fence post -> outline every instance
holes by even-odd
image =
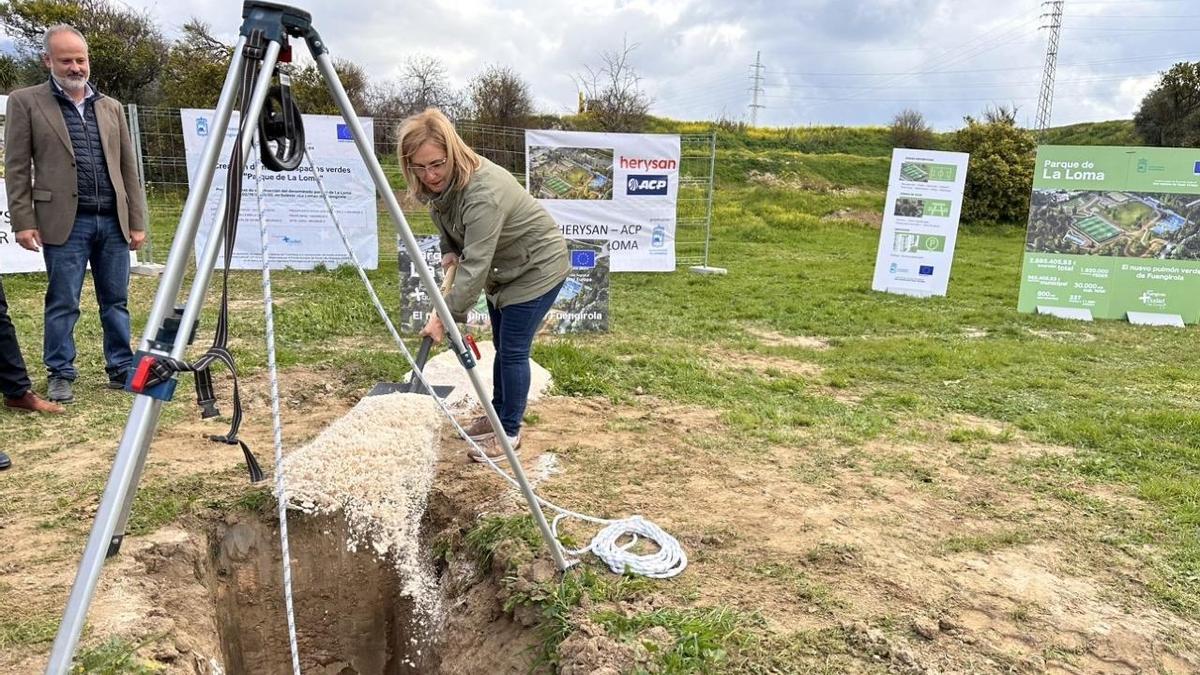
[[[708,269],[709,261],[709,252],[711,236],[713,205],[715,186],[716,131],[712,131],[710,137],[710,163],[708,191],[708,197],[706,206],[705,223],[705,238],[703,260],[702,266]]]

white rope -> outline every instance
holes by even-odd
[[[615,574],[631,573],[652,578],[669,578],[678,575],[686,568],[687,562],[686,554],[676,539],[652,522],[638,515],[623,519],[612,520],[592,539],[589,546],[576,550],[567,550],[569,554],[578,556],[589,551],[605,562]],[[630,550],[640,539],[645,539],[656,543],[659,550],[648,554],[631,554]],[[558,522],[567,516],[561,512],[553,521],[553,529],[557,538]],[[621,540],[628,537],[629,541],[621,545]]]
[[[287,506],[282,449],[282,427],[275,343],[272,290],[269,257],[268,233],[262,203],[261,159],[255,162],[255,180],[262,263],[262,282],[265,318],[266,341],[274,440],[275,484],[280,532],[286,617],[288,626],[288,637],[294,675],[301,675],[294,610],[288,529]],[[252,153],[255,153],[256,143],[252,143]]]
[[[539,504],[559,514],[554,518],[552,529],[558,546],[566,553],[577,556],[589,551],[605,562],[614,573],[620,574],[628,572],[652,578],[670,578],[683,572],[687,565],[687,556],[677,539],[652,522],[640,516],[614,520],[597,518],[563,508],[534,493]],[[432,392],[432,388],[399,334],[357,257],[324,187],[323,182],[310,154],[305,149],[305,158],[314,176],[316,184],[349,257],[368,293],[377,312],[386,326],[399,350],[410,365],[411,372],[426,390]],[[575,551],[562,547],[558,532],[559,521],[569,517],[604,526],[587,547]],[[521,489],[518,481],[487,455],[476,441],[469,436],[442,399],[436,396],[431,396],[442,413],[449,421],[460,437],[468,443],[473,453],[480,456],[491,469],[516,489]],[[658,544],[659,552],[648,554],[633,554],[628,551],[640,537]],[[623,545],[617,545],[624,537],[632,537],[633,541]],[[397,235],[397,251],[403,246],[399,229]]]

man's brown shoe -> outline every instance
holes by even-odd
[[[28,391],[20,397],[14,399],[6,398],[5,403],[6,407],[13,410],[23,412],[33,412],[53,414],[60,414],[66,412],[63,406],[42,399],[31,391]]]

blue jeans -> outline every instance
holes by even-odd
[[[497,412],[505,432],[509,437],[514,437],[519,433],[527,402],[531,379],[529,361],[533,339],[544,318],[557,297],[562,285],[561,283],[544,295],[526,302],[498,308],[489,300],[488,304],[493,340],[496,350],[496,355],[493,366],[493,396],[492,403]]]
[[[129,275],[129,246],[121,230],[117,215],[85,214],[77,216],[67,242],[61,245],[44,245],[43,250],[48,276],[48,285],[45,299],[44,360],[49,376],[72,381],[76,379],[74,329],[80,313],[79,307],[85,269],[90,261],[103,334],[103,344],[106,370],[110,378],[127,369],[132,361],[130,316],[127,308]]]

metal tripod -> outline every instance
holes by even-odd
[[[452,347],[466,371],[493,429],[500,430],[501,423],[475,367],[475,360],[449,310],[430,271],[335,70],[328,49],[314,27],[308,12],[284,5],[250,0],[243,5],[243,22],[215,112],[213,125],[186,201],[140,345],[139,353],[184,360],[192,328],[196,325],[223,239],[219,222],[215,222],[198,261],[186,302],[180,309],[176,304],[212,181],[247,59],[262,62],[248,103],[242,105],[240,124],[253,125],[260,117],[281,52],[290,50],[289,38],[304,39],[372,177],[425,288],[445,326]],[[106,557],[118,553],[163,404],[173,396],[175,379],[153,392],[137,393],[60,624],[46,672],[51,675],[68,673]],[[532,515],[559,570],[565,570],[568,565],[505,433],[496,434]],[[246,132],[238,149],[243,162],[248,158],[255,135]],[[224,213],[227,191],[216,213]]]

